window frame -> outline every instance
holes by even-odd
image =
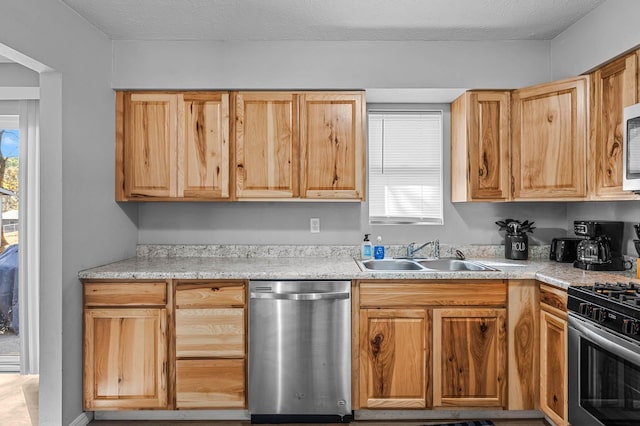
[[[444,193],[446,186],[444,181],[445,173],[445,148],[446,143],[445,124],[447,111],[440,106],[425,104],[382,103],[380,104],[368,104],[366,112],[367,114],[367,148],[368,152],[366,165],[367,171],[367,198],[368,202],[367,209],[367,214],[369,225],[444,225],[444,213],[445,209],[444,202]],[[438,159],[440,167],[439,173],[440,189],[439,205],[440,209],[440,217],[426,218],[391,216],[371,216],[371,198],[369,190],[369,186],[371,181],[370,174],[370,165],[369,122],[371,113],[387,113],[391,114],[414,113],[430,113],[439,114],[440,118],[440,146]]]

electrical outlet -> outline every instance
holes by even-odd
[[[320,231],[320,219],[318,218],[310,218],[310,232],[313,233],[319,233]]]

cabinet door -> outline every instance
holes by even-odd
[[[147,197],[175,197],[177,193],[176,159],[177,141],[177,98],[175,94],[130,93],[125,95],[124,152],[124,194],[126,198]]]
[[[637,76],[637,53],[635,52],[602,67],[591,74],[591,123],[589,172],[590,182],[589,192],[592,199],[639,199],[632,192],[622,191],[623,155],[623,108],[637,102],[638,83]]]
[[[433,341],[434,363],[433,367],[434,389],[433,401],[434,407],[453,406],[476,407],[505,407],[506,399],[506,309],[489,309],[472,308],[468,309],[433,309]]]
[[[424,408],[430,405],[427,400],[429,381],[426,375],[429,361],[429,350],[427,346],[427,336],[429,324],[427,311],[423,309],[410,310],[406,309],[365,309],[360,311],[360,405],[364,408]]]
[[[307,93],[301,96],[301,133],[300,137],[301,149],[301,163],[300,190],[302,198],[331,199],[344,199],[363,200],[365,196],[365,150],[364,109],[365,105],[363,93]]]
[[[257,198],[293,198],[299,195],[298,103],[298,95],[288,92],[282,93],[240,92],[235,95],[236,105],[235,138],[236,148],[235,172],[236,176],[236,195],[238,199]]]
[[[512,188],[514,200],[579,200],[586,198],[586,163],[587,119],[588,115],[586,76],[535,86],[514,91],[512,99],[512,166],[513,184]]]
[[[166,309],[157,309],[111,308],[113,309],[86,309],[84,316],[85,326],[84,349],[84,410],[101,410],[167,408],[167,338]]]
[[[224,199],[229,197],[229,93],[185,93],[178,95],[179,118],[178,123],[179,146],[177,150],[177,180],[178,184],[177,196],[187,198]]]
[[[245,408],[245,367],[243,359],[228,359],[224,360],[210,359],[202,359],[200,360],[177,360],[176,365],[176,405],[177,409],[190,408],[197,408],[201,409],[210,408],[214,409],[225,408]]]
[[[509,188],[510,175],[509,158],[510,130],[510,95],[508,91],[468,91],[452,104],[452,201],[505,201],[510,197]]]
[[[541,374],[540,381],[540,405],[543,412],[557,425],[567,425],[567,401],[568,397],[566,379],[567,372],[566,355],[567,321],[543,310],[541,311],[540,342],[541,353],[540,360],[540,370]]]

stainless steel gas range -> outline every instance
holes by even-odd
[[[620,426],[640,425],[640,283],[596,283],[592,286],[580,287],[570,287],[568,291],[568,328],[569,420],[572,425],[589,426],[593,425]]]

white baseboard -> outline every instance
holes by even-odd
[[[72,422],[68,425],[71,426],[85,426],[89,424],[93,418],[93,417],[92,413],[88,412],[83,412]]]

